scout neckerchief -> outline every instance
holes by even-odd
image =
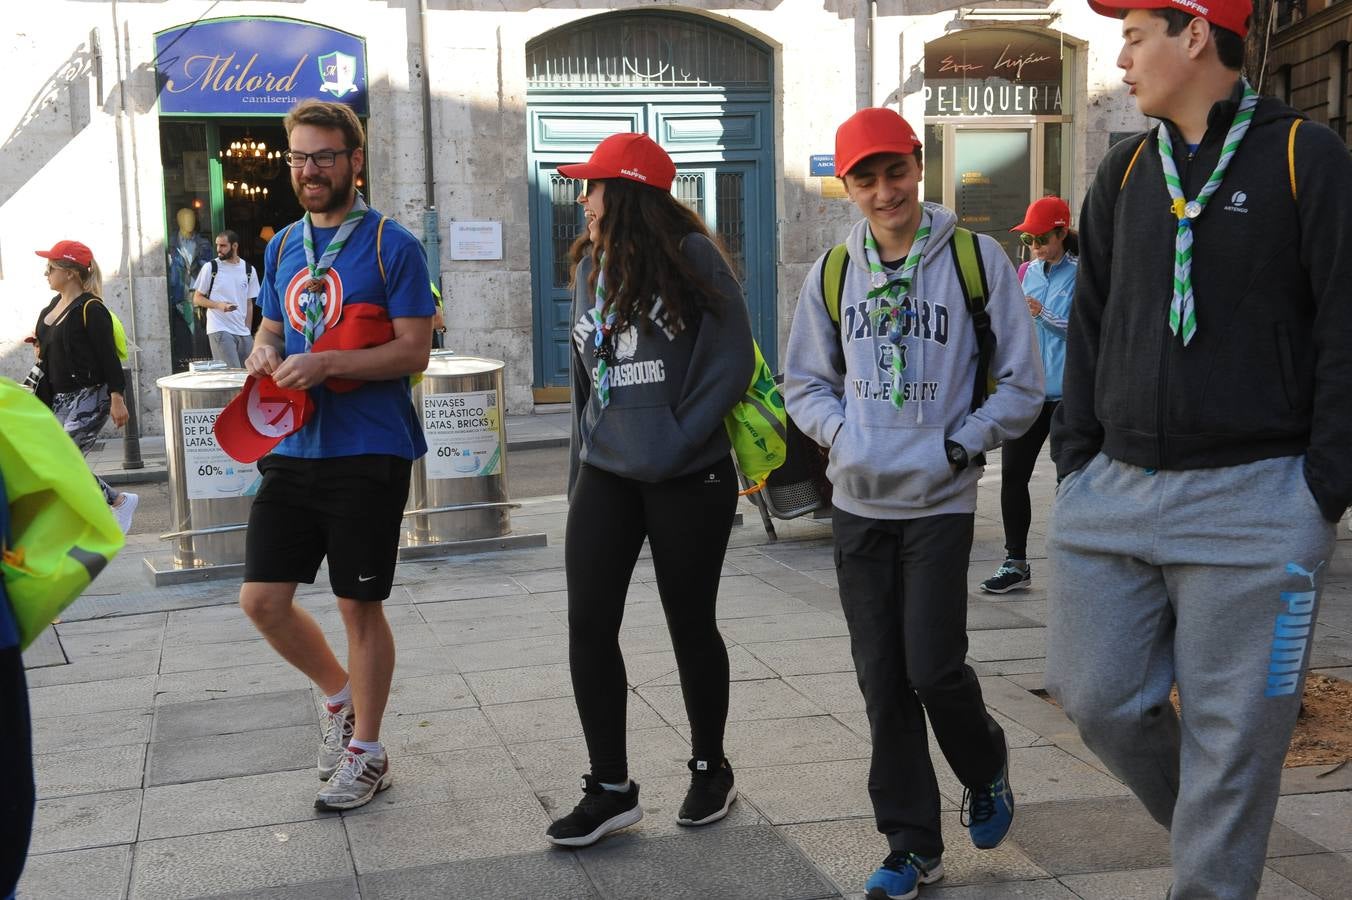
[[[903,392],[903,375],[905,364],[902,346],[904,318],[916,315],[909,305],[903,305],[931,232],[931,214],[925,209],[913,240],[911,250],[900,271],[889,276],[882,265],[877,244],[870,228],[866,226],[864,240],[865,258],[870,271],[872,288],[867,295],[868,299],[879,301],[872,313],[875,334],[884,335],[893,348],[891,366],[892,383],[891,401],[894,408],[901,409],[904,403]]]
[[[616,321],[616,313],[613,308],[607,311],[607,299],[605,287],[605,257],[603,253],[598,266],[594,305],[590,312],[595,327],[594,336],[594,357],[597,361],[596,376],[597,395],[602,408],[607,407],[610,399],[610,364],[613,360],[614,354],[610,337]]]
[[[325,304],[325,278],[345,244],[369,209],[359,191],[355,196],[353,205],[317,263],[315,259],[315,249],[311,214],[307,211],[303,218],[303,243],[310,279],[302,290],[307,296],[303,311],[305,317],[303,333],[306,352],[310,351],[314,343],[324,332]]]
[[[1177,336],[1181,330],[1184,347],[1195,337],[1197,326],[1191,275],[1193,236],[1193,221],[1202,215],[1209,200],[1221,184],[1227,169],[1251,123],[1258,96],[1246,80],[1242,80],[1243,94],[1228,132],[1216,167],[1195,199],[1189,202],[1184,198],[1181,182],[1174,159],[1169,129],[1166,124],[1159,127],[1158,147],[1173,211],[1178,221],[1176,236],[1172,300],[1169,315],[1169,328]]]

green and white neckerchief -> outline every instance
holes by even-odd
[[[325,304],[325,278],[349,238],[367,212],[368,207],[360,193],[356,193],[352,208],[339,226],[336,233],[317,262],[315,258],[315,248],[311,213],[307,211],[303,218],[303,243],[310,279],[304,287],[304,326],[303,333],[306,352],[310,351],[314,343],[324,332]]]
[[[864,238],[865,259],[870,272],[871,288],[866,297],[877,302],[871,314],[875,334],[885,337],[893,348],[891,364],[892,386],[890,400],[898,411],[904,404],[903,396],[905,361],[902,344],[904,318],[916,316],[910,304],[904,304],[916,271],[931,233],[931,214],[925,209],[908,255],[899,271],[889,274],[883,267],[878,248],[870,227],[866,226]]]
[[[1174,336],[1181,333],[1184,347],[1196,336],[1197,324],[1191,274],[1193,238],[1193,223],[1205,210],[1209,200],[1222,183],[1226,171],[1250,125],[1260,95],[1243,79],[1243,93],[1214,170],[1196,198],[1190,201],[1185,199],[1173,152],[1169,128],[1164,123],[1159,127],[1158,147],[1167,186],[1177,220],[1173,290],[1169,316],[1169,327]]]
[[[616,311],[612,308],[607,311],[608,301],[605,285],[605,257],[603,253],[598,264],[594,305],[590,312],[595,328],[593,342],[594,346],[593,353],[596,363],[596,384],[598,399],[602,408],[607,407],[610,399],[611,375],[610,368],[614,355],[613,346],[610,338],[616,322]]]

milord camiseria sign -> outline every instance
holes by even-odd
[[[365,40],[346,32],[298,20],[273,17],[235,17],[200,21],[158,32],[155,37],[160,113],[239,116],[282,115],[299,100],[313,98],[345,103],[361,116],[368,114]]]

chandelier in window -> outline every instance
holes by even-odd
[[[241,139],[231,142],[229,146],[217,152],[226,170],[224,174],[229,181],[238,182],[247,182],[255,186],[272,181],[281,173],[283,151],[269,149],[265,142],[255,140],[247,134]]]
[[[234,198],[253,200],[269,196],[269,188],[256,183],[250,184],[241,180],[240,182],[230,181],[225,182],[224,187],[227,196]]]

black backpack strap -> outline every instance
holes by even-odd
[[[214,288],[214,283],[217,277],[218,271],[218,262],[217,258],[213,258],[210,262],[211,276],[205,295],[209,301],[211,298],[211,293]]]

